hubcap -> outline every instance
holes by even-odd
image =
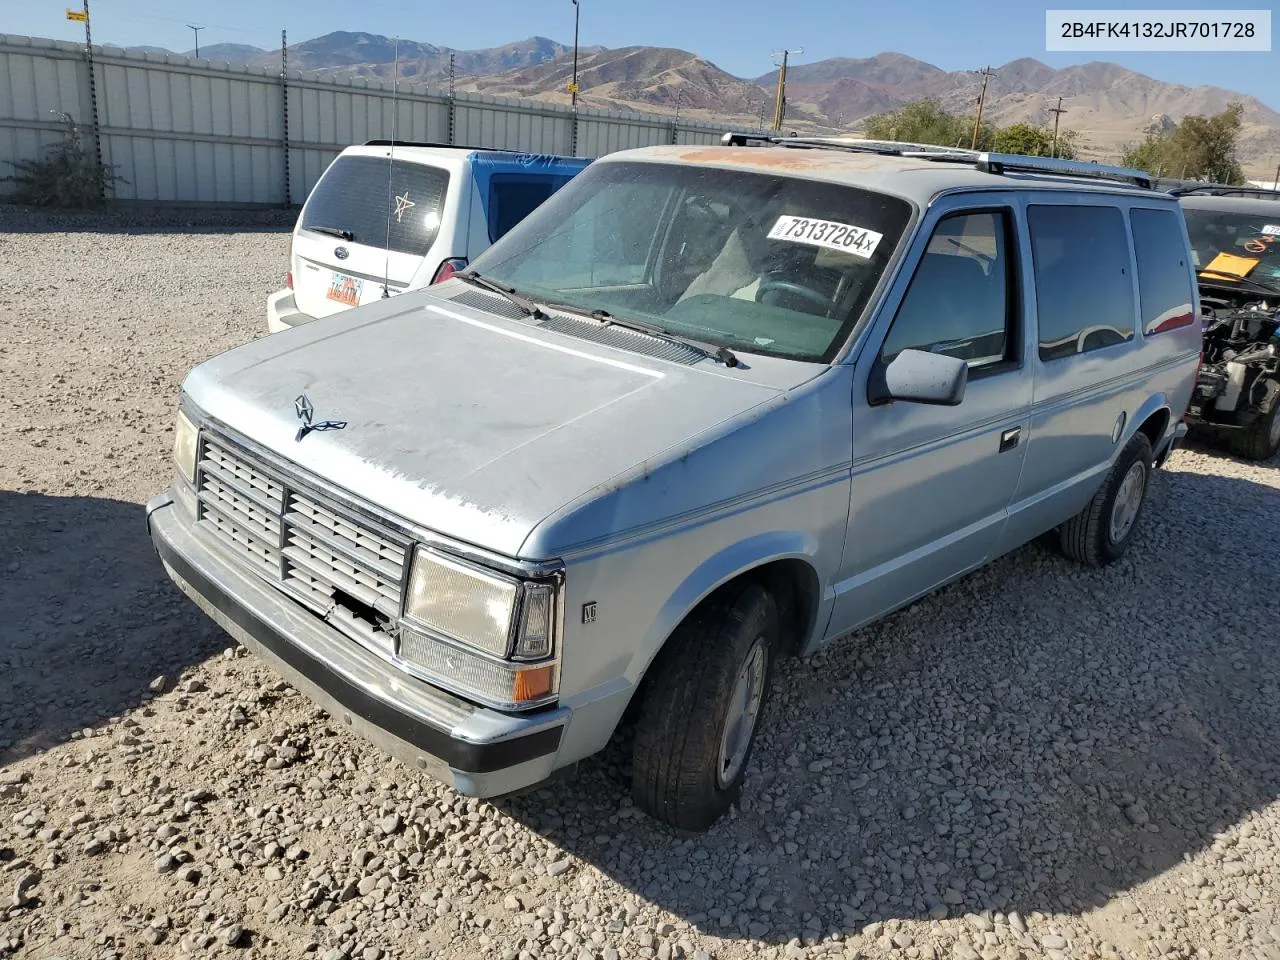
[[[1147,468],[1141,461],[1134,462],[1126,473],[1114,500],[1110,521],[1110,539],[1112,543],[1119,543],[1128,534],[1136,519],[1144,497],[1145,491]]]
[[[763,699],[768,651],[763,637],[758,637],[744,659],[736,680],[724,724],[717,766],[717,784],[723,789],[733,782],[741,771],[746,758]]]

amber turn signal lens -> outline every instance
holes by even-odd
[[[515,674],[512,690],[512,700],[516,702],[526,702],[540,699],[548,695],[552,691],[553,675],[553,666],[547,666],[528,670],[521,671]]]

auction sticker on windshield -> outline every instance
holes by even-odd
[[[848,253],[863,258],[870,258],[883,238],[882,234],[853,225],[819,219],[785,215],[779,217],[767,236],[771,239],[782,240],[816,246]]]
[[[1269,224],[1263,226],[1260,232],[1262,235],[1271,236],[1280,236],[1280,225],[1275,225]]]

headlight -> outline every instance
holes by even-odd
[[[554,590],[550,583],[520,581],[444,555],[420,546],[415,552],[411,573],[406,612],[409,617],[432,632],[477,648],[498,657],[527,661],[544,659],[553,653],[552,625],[554,609]]]
[[[198,430],[181,409],[177,415],[174,431],[174,460],[178,470],[189,482],[194,483],[195,479],[198,442]]]
[[[554,693],[556,666],[546,661],[553,656],[556,589],[552,583],[523,581],[441,554],[425,546],[415,550],[410,576],[406,609],[406,625],[399,653],[407,664],[496,706],[511,708],[543,702]],[[466,648],[482,652],[483,656],[466,652]]]

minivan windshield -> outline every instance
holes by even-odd
[[[1242,212],[1183,207],[1184,214],[1197,270],[1208,279],[1231,280],[1236,278],[1253,282],[1280,291],[1280,203],[1275,203],[1276,213],[1261,215]]]
[[[341,237],[349,242],[417,255],[425,255],[438,234],[449,177],[446,170],[416,162],[371,156],[348,155],[337,157],[316,184],[306,202],[300,228]]]
[[[770,174],[654,162],[617,161],[593,164],[472,263],[475,271],[537,301],[583,313],[639,321],[671,334],[737,350],[803,360],[828,361],[839,350],[878,282],[911,217],[911,206],[902,199],[850,186]]]

